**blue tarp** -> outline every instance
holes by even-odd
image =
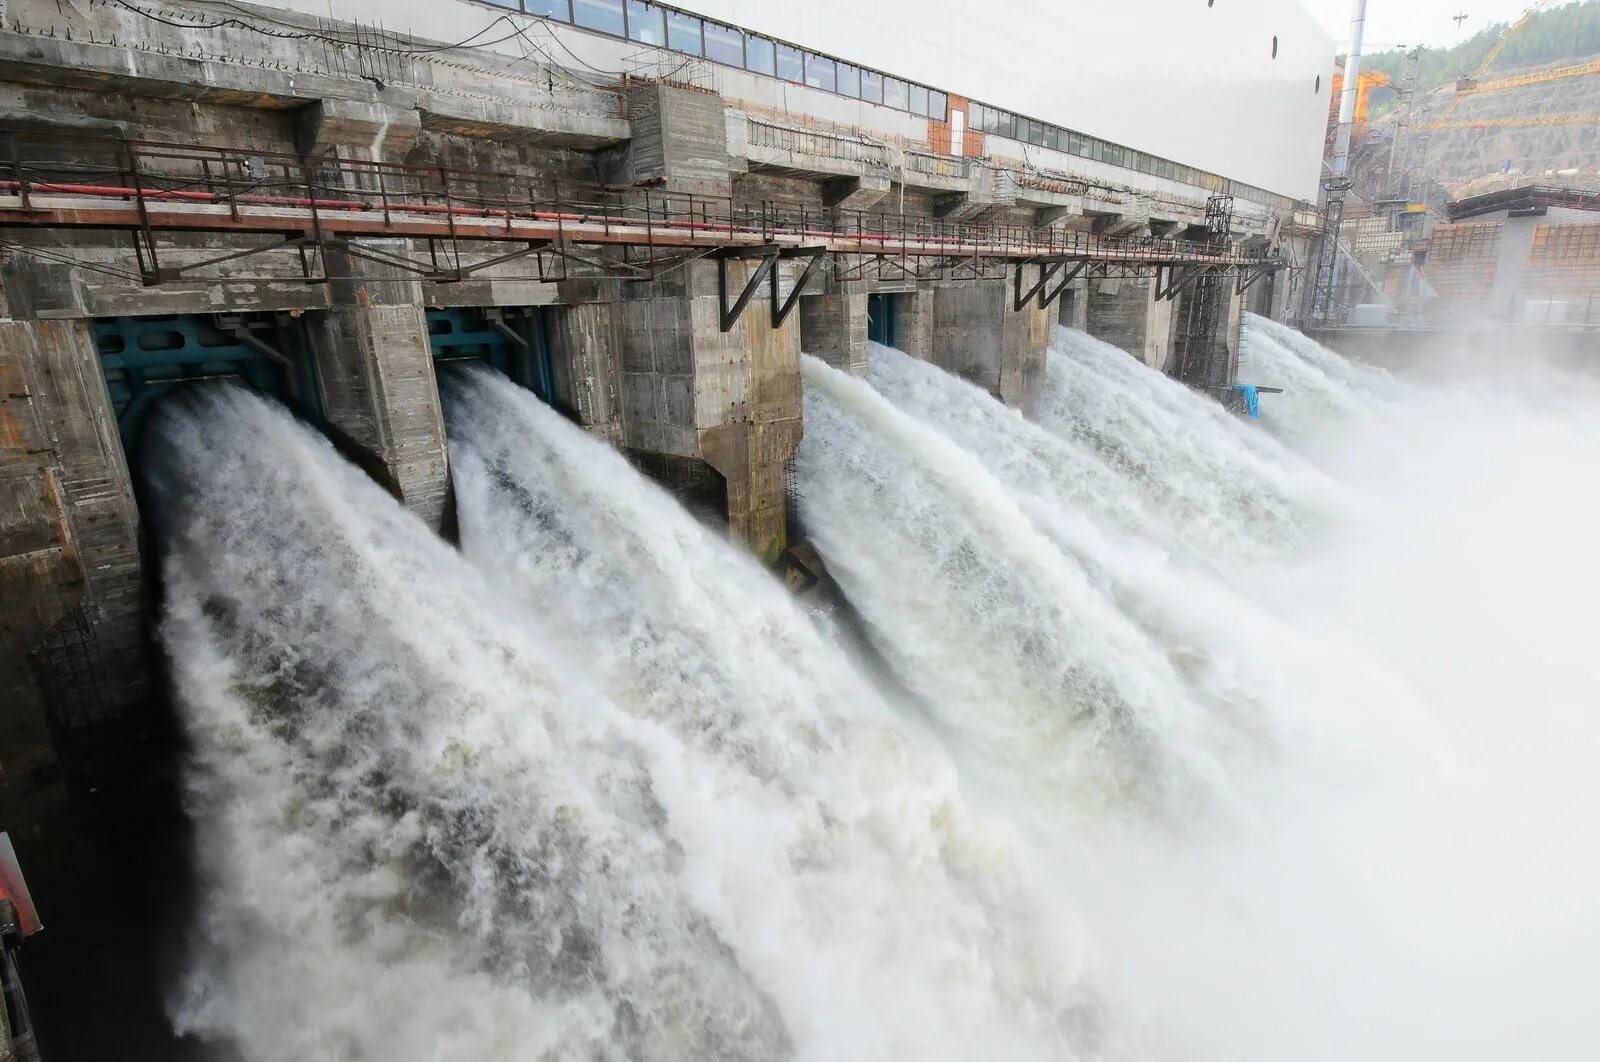
[[[1234,385],[1233,390],[1243,393],[1246,403],[1248,412],[1251,417],[1259,419],[1260,415],[1259,396],[1257,385]]]

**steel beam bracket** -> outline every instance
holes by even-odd
[[[804,248],[786,248],[779,252],[779,260],[808,259],[805,269],[786,298],[780,297],[779,271],[776,262],[771,268],[771,315],[772,325],[775,329],[781,327],[796,307],[807,286],[826,259],[828,248],[824,246]]]
[[[775,276],[775,270],[781,251],[775,243],[754,246],[727,248],[717,252],[720,326],[722,332],[729,332],[738,321],[762,282],[769,275]],[[759,259],[760,263],[751,275],[734,301],[730,304],[728,264],[731,260],[744,260]]]
[[[241,343],[264,356],[281,367],[290,370],[296,368],[293,359],[275,347],[255,336],[242,316],[237,314],[221,314],[214,319],[218,330],[236,339]]]
[[[486,323],[520,350],[526,351],[531,347],[527,338],[507,323],[505,311],[498,307],[490,307],[482,310],[482,314]]]
[[[1157,301],[1175,300],[1182,290],[1207,272],[1210,266],[1205,264],[1191,265],[1174,263],[1157,266],[1155,297]]]

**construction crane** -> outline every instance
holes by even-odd
[[[1513,119],[1510,123],[1470,122],[1464,124],[1458,120],[1452,120],[1452,116],[1463,99],[1473,95],[1515,87],[1519,84],[1532,84],[1544,80],[1557,80],[1555,76],[1541,77],[1537,74],[1486,82],[1482,78],[1514,38],[1534,20],[1554,0],[1537,0],[1496,40],[1472,74],[1458,78],[1455,95],[1437,120],[1427,127],[1431,132],[1467,128],[1482,128],[1494,125],[1517,124],[1520,120]],[[1560,76],[1578,76],[1578,68],[1566,68],[1574,71]],[[1555,75],[1557,71],[1546,71],[1546,75]],[[1558,122],[1543,124],[1565,124]]]
[[[1358,91],[1356,107],[1354,114],[1354,127],[1358,130],[1366,126],[1369,119],[1371,96],[1376,88],[1392,87],[1392,81],[1388,75],[1379,70],[1362,70],[1357,77]],[[1343,71],[1337,67],[1333,77],[1333,99],[1336,105],[1343,96]],[[1337,123],[1337,106],[1332,112],[1334,124]]]
[[[1527,73],[1510,77],[1472,83],[1464,88],[1458,89],[1457,98],[1512,89],[1554,81],[1600,73],[1600,60],[1585,63]]]
[[[1491,48],[1472,75],[1465,79],[1466,85],[1458,84],[1458,92],[1461,88],[1469,87],[1488,71],[1513,39],[1532,22],[1535,17],[1551,4],[1555,0],[1537,0],[1507,30]]]

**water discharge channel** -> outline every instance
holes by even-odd
[[[1250,423],[1081,333],[1055,333],[1038,417],[1028,421],[981,390],[888,347],[874,347],[867,380],[805,360],[806,436],[796,462],[801,519],[848,607],[803,603],[610,449],[495,373],[457,370],[443,384],[461,544],[445,544],[316,436],[267,402],[229,390],[170,399],[152,417],[146,451],[168,602],[162,632],[192,749],[186,785],[203,852],[204,902],[174,1016],[180,1027],[251,1059],[1069,1059],[1248,1062],[1587,1057],[1596,913],[1600,658],[1587,643],[1600,563],[1591,541],[1600,384],[1527,355],[1516,365],[1462,365],[1449,384],[1408,382],[1348,361],[1269,321],[1247,321],[1242,374],[1284,390]]]

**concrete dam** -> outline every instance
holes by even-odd
[[[1600,731],[1583,709],[1596,675],[1579,643],[1595,575],[1578,482],[1596,453],[1593,377],[1568,363],[1465,364],[1443,384],[1348,360],[1281,323],[1304,294],[1329,43],[1296,3],[1168,6],[1152,47],[1234,41],[1255,93],[1228,97],[1312,149],[1307,166],[1195,135],[1206,100],[1082,115],[950,40],[942,61],[863,33],[867,18],[925,44],[917,3],[768,5],[442,0],[376,26],[355,3],[20,2],[0,27],[0,363],[1,815],[45,926],[19,948],[31,1015],[7,995],[4,1032],[37,1030],[38,1058],[206,1059],[1293,1059],[1579,1057],[1600,857],[1582,837]],[[1110,12],[1107,33],[1151,18]]]

